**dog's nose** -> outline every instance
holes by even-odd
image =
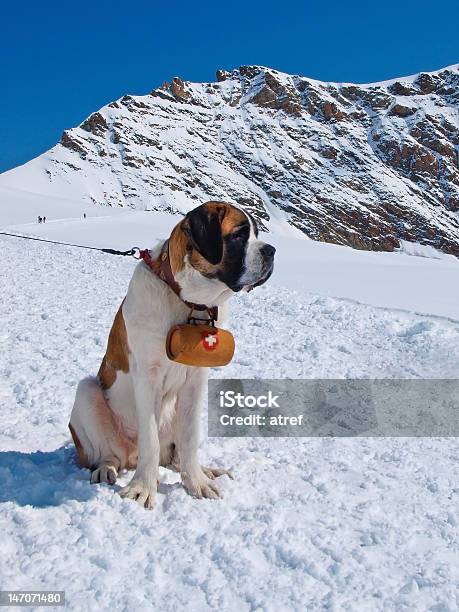
[[[268,259],[272,259],[273,258],[276,251],[275,247],[269,244],[264,244],[262,248],[261,247],[261,252],[264,257]]]

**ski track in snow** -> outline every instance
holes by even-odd
[[[457,610],[459,582],[457,533],[458,447],[454,439],[427,438],[297,439],[209,439],[206,435],[206,411],[202,419],[201,463],[234,468],[235,481],[219,478],[223,501],[195,500],[186,494],[177,475],[162,468],[156,508],[150,512],[116,495],[109,485],[89,485],[89,472],[78,468],[67,425],[77,383],[84,376],[97,372],[113,317],[125,293],[134,261],[68,248],[2,238],[2,297],[0,347],[2,430],[0,434],[0,529],[1,537],[0,580],[3,589],[65,589],[69,610],[264,610]],[[225,370],[212,372],[213,377],[389,377],[456,378],[459,364],[459,323],[450,320],[376,308],[345,300],[296,293],[267,285],[233,300],[231,324],[238,348],[233,362]],[[118,484],[125,484],[131,475],[125,473]]]

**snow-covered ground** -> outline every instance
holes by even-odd
[[[1,256],[0,402],[1,406],[0,450],[0,584],[3,589],[64,589],[70,610],[236,610],[241,611],[328,610],[413,610],[452,611],[458,608],[458,446],[455,439],[372,439],[208,439],[206,409],[202,421],[201,463],[233,468],[235,479],[220,478],[223,501],[195,500],[186,494],[175,474],[163,469],[156,508],[151,513],[113,493],[119,486],[89,485],[88,471],[78,468],[66,428],[76,386],[81,377],[97,371],[114,315],[123,296],[136,261],[93,252],[0,236]],[[234,297],[232,324],[237,343],[236,357],[226,369],[211,372],[214,377],[388,377],[457,378],[459,370],[459,316],[458,261],[449,257],[434,259],[403,254],[369,253],[285,237],[282,232],[272,237],[278,248],[278,265],[273,281],[250,294]],[[155,243],[155,238],[167,235],[177,217],[142,212],[111,215],[111,210],[95,209],[101,216],[81,221],[82,207],[63,207],[65,219],[57,220],[49,200],[28,215],[49,214],[46,226],[27,222],[25,211],[10,210],[4,200],[0,209],[0,225],[21,232],[85,244],[124,248]]]
[[[349,299],[376,306],[442,316],[459,320],[459,261],[455,257],[436,251],[431,247],[403,242],[402,253],[359,251],[346,247],[308,240],[303,233],[280,219],[273,223],[269,240],[278,248],[275,271],[271,281],[275,286],[292,288],[306,296],[311,294]],[[135,246],[143,247],[153,244],[158,237],[166,237],[180,217],[161,212],[127,211],[121,208],[102,207],[6,188],[0,185],[0,226],[3,230],[41,236],[49,239],[91,246],[125,249]],[[47,223],[40,226],[37,222],[37,215],[46,215]],[[82,220],[84,212],[89,217]]]

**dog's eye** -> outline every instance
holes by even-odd
[[[228,237],[232,242],[234,241],[239,242],[237,241],[242,241],[248,239],[249,231],[248,227],[244,227],[229,235]]]

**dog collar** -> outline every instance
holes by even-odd
[[[159,256],[156,260],[152,258],[149,249],[139,250],[139,258],[143,260],[148,267],[164,282],[170,287],[179,298],[183,302],[193,311],[207,311],[212,322],[215,322],[218,318],[218,307],[209,307],[203,304],[197,304],[183,299],[180,294],[181,290],[173,275],[170,263],[169,248],[169,240],[166,240],[163,245]]]

